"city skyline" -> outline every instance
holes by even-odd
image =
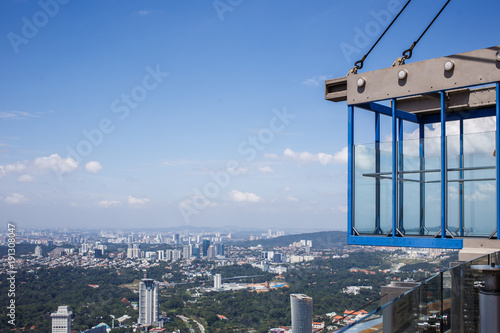
[[[346,128],[345,106],[324,101],[323,80],[345,75],[355,61],[360,59],[403,5],[403,1],[353,1],[346,3],[332,3],[325,0],[306,5],[302,2],[218,1],[200,4],[127,1],[123,2],[9,1],[0,3],[4,19],[0,23],[2,37],[0,57],[5,67],[0,84],[4,93],[0,108],[0,207],[6,219],[15,222],[19,228],[54,227],[164,228],[186,225],[199,227],[228,225],[272,228],[313,226],[317,229],[346,230]],[[448,6],[416,48],[411,62],[497,45],[494,37],[495,25],[496,2],[488,1],[472,6],[466,1],[454,1]],[[362,72],[388,67],[419,35],[442,3],[420,2],[411,4],[366,61]]]

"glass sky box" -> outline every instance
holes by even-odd
[[[348,101],[348,243],[360,245],[395,246],[462,249],[464,237],[500,238],[499,187],[497,181],[499,177],[500,154],[495,151],[500,144],[500,123],[495,120],[499,118],[500,46],[403,65],[365,73],[351,73],[346,77],[325,81],[325,99],[336,102]]]

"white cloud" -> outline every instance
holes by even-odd
[[[318,75],[320,76],[315,76],[307,79],[302,82],[302,84],[310,86],[318,86],[322,85],[327,78],[327,77],[323,75]]]
[[[237,202],[251,202],[253,203],[262,201],[263,199],[257,195],[253,193],[247,192],[243,192],[236,190],[232,190],[229,194],[231,200]]]
[[[90,161],[86,163],[85,168],[88,172],[94,173],[96,174],[101,171],[102,167],[100,163],[97,161]]]
[[[72,157],[63,158],[56,154],[52,154],[51,156],[39,157],[32,161],[23,161],[5,165],[0,165],[0,178],[4,177],[10,174],[21,174],[17,181],[30,181],[29,176],[40,174],[47,174],[52,172],[56,172],[60,174],[72,172],[78,169],[78,163]]]
[[[261,172],[266,173],[271,173],[275,171],[269,166],[267,165],[264,166],[257,167],[259,168],[257,169]]]
[[[176,166],[192,164],[198,164],[198,162],[191,160],[182,159],[178,160],[166,160],[162,161],[162,164],[166,166]]]
[[[39,118],[39,116],[31,114],[31,113],[23,111],[3,111],[5,112],[0,112],[0,118],[3,119],[20,119],[35,118]]]
[[[22,194],[18,193],[13,193],[12,195],[5,198],[5,202],[9,204],[18,204],[27,200]]]
[[[299,200],[299,199],[292,195],[289,195],[285,196],[285,198],[287,201],[298,202]]]
[[[227,166],[227,170],[230,174],[234,175],[238,175],[245,174],[248,172],[248,168],[243,167],[239,167],[239,166],[235,168],[236,167],[229,166],[228,168]]]
[[[56,171],[62,173],[66,173],[74,171],[78,168],[78,163],[74,159],[70,157],[64,158],[61,157],[57,154],[53,154],[47,157],[40,157],[36,158],[33,162],[33,166],[35,170],[41,173],[44,173]]]
[[[97,203],[97,205],[98,205],[105,208],[114,207],[120,205],[120,203],[119,201],[107,200],[102,200]]]
[[[286,159],[290,159],[298,161],[302,163],[311,163],[318,162],[324,165],[335,163],[345,163],[347,160],[347,148],[345,148],[341,151],[333,155],[325,153],[316,153],[316,154],[308,152],[295,152],[289,148],[286,148],[283,153],[283,157]]]
[[[6,176],[7,174],[14,173],[21,173],[25,171],[27,167],[27,162],[16,162],[16,163],[5,165],[0,166],[0,177]]]
[[[266,158],[273,159],[277,159],[280,157],[276,154],[272,153],[266,153],[263,156]]]
[[[35,178],[33,176],[26,174],[24,174],[18,177],[18,182],[25,182],[23,183],[34,182],[35,180]]]
[[[130,196],[128,196],[128,203],[131,205],[143,205],[149,202],[150,201],[149,198],[137,198]]]

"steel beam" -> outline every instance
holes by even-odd
[[[500,46],[494,47],[412,63],[364,73],[347,75],[347,104],[356,104],[428,93],[496,82],[500,82],[500,58],[498,54]],[[449,70],[445,69],[446,64],[451,64]]]

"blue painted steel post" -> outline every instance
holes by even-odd
[[[381,172],[380,167],[380,113],[375,111],[375,171],[378,175]],[[380,177],[375,177],[376,187],[376,208],[375,227],[374,234],[378,234],[382,233],[380,225],[380,206],[381,202],[380,193]]]
[[[465,185],[463,181],[459,182],[459,183],[459,226],[460,236],[464,236],[464,185]],[[464,164],[464,143],[463,139],[464,125],[463,119],[460,119],[459,123],[460,131],[460,153],[459,166],[460,170],[459,175],[460,179],[462,180],[464,179],[464,170],[463,172]]]
[[[348,228],[348,235],[353,235],[353,230],[354,220],[353,222],[354,214],[354,160],[353,162],[354,154],[354,106],[350,105],[348,107],[348,212],[347,216]]]
[[[446,113],[445,96],[445,92],[441,90],[440,94],[441,100],[441,237],[446,239],[446,232],[447,210],[447,157],[446,134]]]
[[[496,152],[496,197],[497,203],[496,201],[497,208],[496,206],[497,218],[497,239],[500,239],[500,189],[499,185],[500,177],[500,153],[498,150],[500,146],[500,85],[497,81],[496,86],[496,148],[495,146]]]
[[[397,222],[398,214],[398,196],[397,185],[398,169],[397,171],[398,163],[397,165],[398,156],[397,147],[398,149],[397,140],[397,129],[396,100],[394,97],[392,100],[392,237],[396,237]]]
[[[424,139],[425,135],[425,125],[421,123],[419,125],[419,149],[420,169],[421,173],[420,174],[420,231],[419,229],[420,235],[424,235],[425,219],[425,174],[422,172],[425,168],[425,143]]]
[[[399,161],[398,166],[400,172],[403,172],[404,168],[403,149],[403,119],[398,118],[398,157]],[[399,203],[398,208],[399,212],[398,219],[398,230],[404,233],[403,218],[404,191],[404,185],[402,180],[398,180],[399,192]],[[401,174],[401,178],[403,178],[403,174]],[[399,174],[398,177],[399,179]]]

